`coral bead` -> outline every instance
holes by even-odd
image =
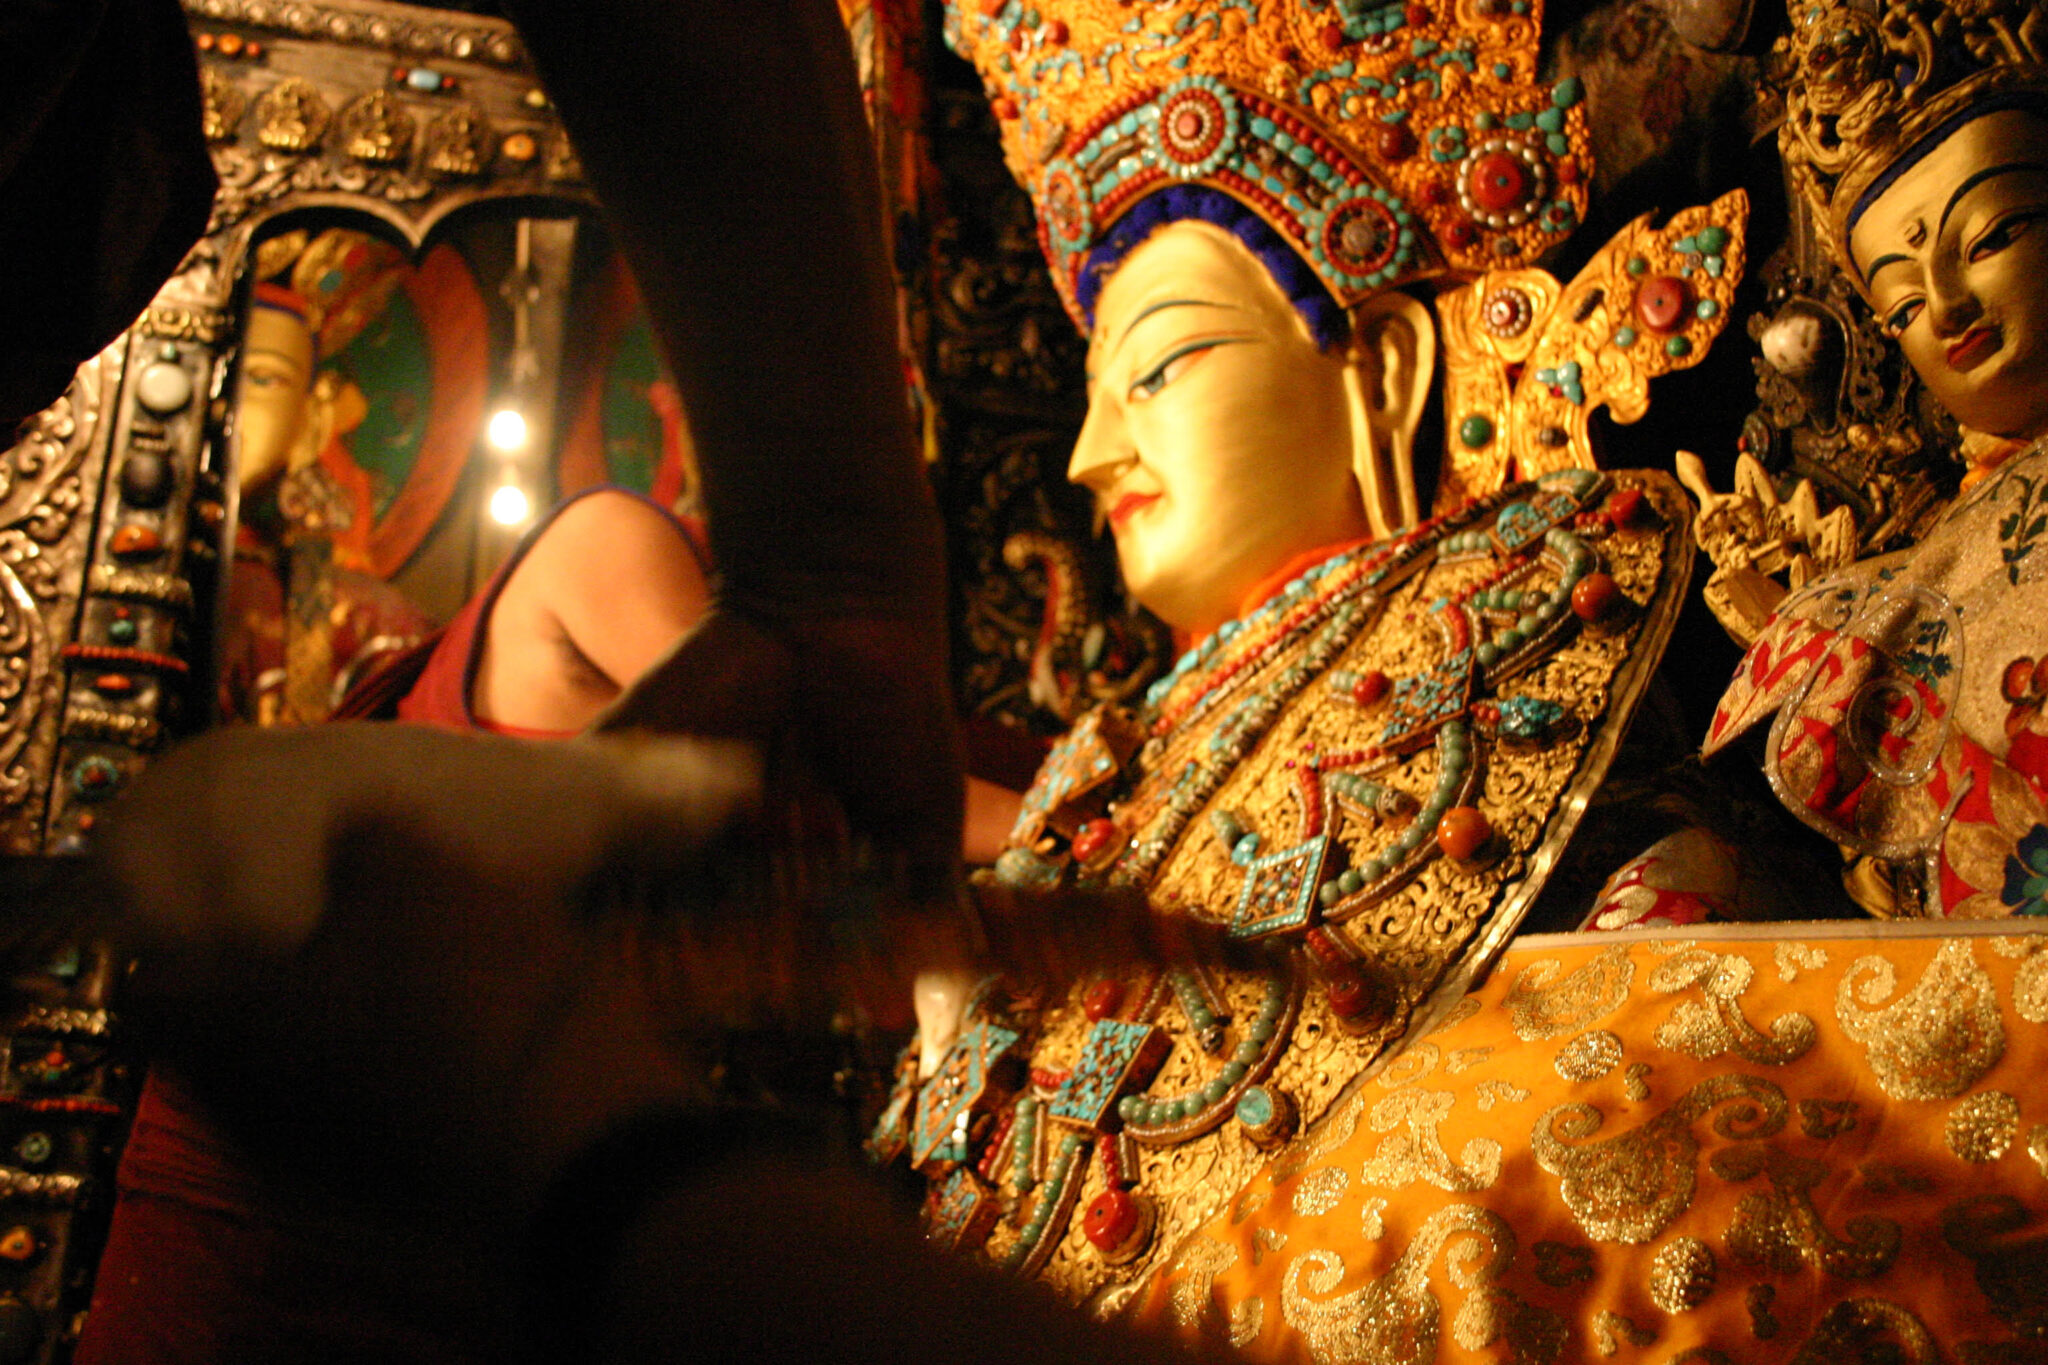
[[[1110,1189],[1097,1196],[1088,1206],[1083,1217],[1083,1231],[1090,1243],[1100,1251],[1110,1253],[1122,1248],[1140,1231],[1141,1215],[1135,1199],[1126,1190]]]
[[[1634,302],[1635,310],[1644,327],[1658,333],[1670,332],[1681,326],[1690,315],[1691,307],[1690,290],[1683,280],[1667,275],[1648,279],[1638,288]]]
[[[1610,575],[1598,572],[1589,574],[1573,586],[1571,594],[1572,610],[1580,619],[1589,623],[1605,620],[1612,615],[1619,604],[1621,595],[1618,585]]]
[[[1523,204],[1529,197],[1532,186],[1531,172],[1520,157],[1507,152],[1493,152],[1480,157],[1473,166],[1468,181],[1472,201],[1489,214],[1505,213]]]
[[[1352,689],[1352,699],[1357,706],[1364,707],[1374,705],[1386,696],[1391,687],[1391,682],[1387,674],[1380,670],[1371,670],[1358,678]]]
[[[1466,862],[1476,856],[1491,838],[1493,833],[1490,822],[1482,812],[1472,806],[1458,806],[1447,810],[1438,823],[1436,837],[1439,848],[1450,859]]]
[[[1607,500],[1606,510],[1615,527],[1626,527],[1636,525],[1642,520],[1646,508],[1643,492],[1637,488],[1623,488],[1612,494]]]
[[[1121,832],[1112,820],[1106,817],[1100,817],[1083,823],[1072,838],[1071,849],[1074,857],[1083,864],[1092,864],[1106,852],[1113,851],[1121,842]]]
[[[1123,983],[1115,978],[1106,978],[1095,983],[1085,990],[1082,1001],[1085,1016],[1092,1022],[1097,1022],[1115,1015],[1122,1007],[1126,993]]]

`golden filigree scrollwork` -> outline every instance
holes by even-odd
[[[1759,1340],[1767,1341],[1775,1338],[1782,1325],[1772,1311],[1776,1298],[1776,1287],[1769,1284],[1753,1284],[1745,1291],[1745,1307],[1749,1315],[1752,1335]]]
[[[1566,1080],[1582,1083],[1595,1081],[1611,1073],[1622,1062],[1623,1048],[1621,1039],[1609,1030],[1593,1030],[1579,1035],[1560,1048],[1552,1063],[1558,1074]]]
[[[1538,1041],[1577,1031],[1620,1006],[1626,1000],[1633,980],[1634,964],[1626,948],[1616,944],[1560,981],[1561,966],[1555,961],[1539,961],[1522,970],[1504,1002],[1516,1035],[1524,1041]]]
[[[1843,973],[1836,996],[1837,1019],[1846,1034],[1865,1048],[1867,1061],[1881,1089],[1892,1099],[1945,1099],[1964,1093],[2004,1055],[2005,1035],[1995,985],[1976,960],[1969,940],[1958,938],[1946,941],[1911,990],[1880,1006],[1897,988],[1897,972],[1890,960],[1874,954],[1858,959]]]
[[[1779,980],[1788,984],[1796,980],[1801,971],[1821,969],[1827,965],[1828,957],[1825,950],[1811,945],[1792,943],[1780,943],[1773,949],[1773,961]]]
[[[1226,1321],[1226,1336],[1233,1348],[1243,1350],[1249,1348],[1262,1332],[1264,1324],[1264,1299],[1253,1297],[1242,1301],[1232,1307]]]
[[[247,96],[233,82],[211,67],[202,67],[200,75],[203,106],[202,119],[203,135],[210,144],[231,141],[237,136],[237,128],[247,108]]]
[[[1755,980],[1755,967],[1741,954],[1719,954],[1693,948],[1660,965],[1649,978],[1649,989],[1664,995],[1697,988],[1702,999],[1681,1001],[1671,1016],[1653,1035],[1656,1044],[1706,1061],[1729,1051],[1756,1065],[1785,1065],[1806,1054],[1818,1039],[1815,1022],[1804,1013],[1788,1012],[1771,1021],[1768,1034],[1756,1028],[1743,1014],[1742,997]]]
[[[1456,1162],[1443,1147],[1439,1129],[1456,1102],[1455,1093],[1406,1089],[1379,1101],[1366,1120],[1372,1131],[1389,1134],[1363,1166],[1361,1177],[1368,1184],[1397,1190],[1420,1181],[1452,1193],[1474,1192],[1491,1187],[1499,1177],[1503,1156],[1501,1144],[1492,1138],[1476,1138],[1466,1144]]]
[[[235,323],[226,310],[209,308],[159,304],[153,304],[145,313],[139,324],[144,334],[154,339],[215,343],[229,335]]]
[[[1713,1121],[1716,1134],[1733,1142],[1767,1137],[1782,1129],[1790,1108],[1781,1089],[1762,1078],[1733,1074],[1703,1080],[1652,1120],[1605,1141],[1574,1146],[1597,1132],[1604,1118],[1592,1104],[1568,1103],[1551,1108],[1536,1121],[1530,1147],[1541,1168],[1560,1177],[1560,1196],[1582,1229],[1596,1241],[1642,1243],[1653,1239],[1689,1206],[1696,1187],[1699,1140],[1692,1129],[1695,1121],[1721,1105],[1734,1106]]]
[[[2048,1022],[2048,938],[2039,935],[1992,938],[1989,945],[1998,956],[2019,960],[2013,979],[2012,1000],[2015,1013],[2030,1024]]]
[[[487,164],[486,147],[489,135],[489,125],[482,111],[470,104],[459,104],[442,112],[429,124],[425,139],[425,163],[428,170],[438,175],[466,177],[480,175]]]
[[[1609,1310],[1603,1310],[1594,1315],[1593,1332],[1595,1350],[1603,1357],[1614,1357],[1626,1346],[1642,1349],[1655,1343],[1658,1335],[1654,1330],[1639,1326],[1623,1314]]]
[[[1213,1292],[1215,1278],[1235,1266],[1240,1258],[1235,1247],[1204,1237],[1191,1240],[1174,1263],[1173,1271],[1178,1277],[1173,1283],[1169,1297],[1169,1308],[1175,1322],[1185,1328],[1196,1328],[1215,1307]]]
[[[298,153],[310,151],[321,143],[331,119],[331,111],[326,101],[310,82],[298,77],[290,77],[266,90],[256,101],[257,137],[263,146],[280,151]]]
[[[31,776],[19,760],[34,731],[34,724],[48,698],[44,684],[51,676],[51,644],[41,613],[19,577],[0,564],[0,808],[17,808],[27,799],[32,785]]]
[[[1713,1167],[1718,1177],[1739,1182],[1764,1173],[1773,1191],[1748,1194],[1739,1201],[1725,1237],[1730,1255],[1740,1264],[1761,1266],[1776,1274],[1796,1274],[1809,1265],[1841,1278],[1863,1279],[1884,1273],[1897,1257],[1903,1237],[1899,1223],[1871,1215],[1852,1217],[1845,1225],[1846,1237],[1834,1234],[1812,1202],[1811,1192],[1830,1173],[1827,1163],[1779,1152],[1758,1144],[1741,1146],[1717,1155]]]
[[[1977,1285],[1995,1314],[2021,1337],[2036,1341],[2048,1336],[2048,1296],[2043,1293],[2042,1266],[2048,1259],[2048,1235],[2040,1230],[2037,1216],[2011,1195],[1988,1195],[1962,1201],[1943,1210],[1941,1235],[1951,1248],[1973,1262]]]
[[[2020,1102],[2011,1095],[1996,1090],[1969,1095],[1951,1109],[1944,1126],[1944,1138],[1951,1152],[1959,1159],[1974,1163],[1985,1163],[1998,1160],[2008,1151],[2019,1132]]]
[[[1555,1314],[1517,1299],[1499,1283],[1515,1259],[1516,1242],[1512,1229],[1496,1214],[1476,1206],[1455,1205],[1430,1216],[1385,1274],[1352,1292],[1332,1299],[1311,1298],[1332,1292],[1347,1273],[1342,1257],[1327,1250],[1306,1251],[1289,1265],[1281,1289],[1281,1308],[1288,1324],[1301,1335],[1317,1365],[1428,1365],[1436,1359],[1442,1308],[1429,1286],[1429,1268],[1448,1246],[1452,1282],[1470,1292],[1452,1328],[1461,1346],[1475,1351],[1505,1338],[1516,1359],[1530,1362],[1556,1360],[1565,1343],[1564,1323]]]
[[[1350,1183],[1350,1173],[1342,1167],[1331,1166],[1319,1169],[1304,1176],[1293,1193],[1292,1206],[1296,1214],[1303,1216],[1319,1216],[1327,1213],[1340,1202]]]
[[[1842,1361],[1884,1359],[1904,1365],[1935,1365],[1942,1358],[1926,1326],[1911,1311],[1881,1299],[1863,1298],[1836,1303],[1823,1314],[1815,1330],[1794,1357],[1790,1365],[1841,1365]]]
[[[1594,1274],[1594,1251],[1587,1247],[1545,1240],[1535,1243],[1532,1249],[1536,1262],[1534,1272],[1540,1282],[1554,1288],[1563,1288],[1592,1279]]]
[[[1718,1269],[1711,1247],[1696,1237],[1678,1237],[1659,1249],[1651,1261],[1648,1287],[1652,1302],[1663,1312],[1675,1314],[1698,1308],[1711,1296],[1716,1284]]]
[[[1826,1101],[1809,1099],[1799,1101],[1795,1107],[1801,1132],[1809,1138],[1824,1141],[1856,1129],[1859,1104],[1855,1101]]]
[[[1478,1084],[1474,1091],[1477,1106],[1481,1112],[1489,1112],[1498,1105],[1526,1102],[1531,1096],[1532,1091],[1502,1079],[1489,1079]]]
[[[525,50],[510,26],[502,22],[422,8],[410,19],[384,5],[374,9],[323,4],[316,0],[295,0],[285,5],[272,0],[183,0],[188,13],[216,22],[303,38],[316,36],[327,43],[374,48],[384,53],[404,51],[422,57],[438,56],[501,67],[518,67],[525,62]]]
[[[379,88],[360,95],[342,110],[337,125],[345,155],[375,164],[389,164],[402,161],[410,151],[416,121],[387,90]]]

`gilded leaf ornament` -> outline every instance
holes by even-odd
[[[2005,1035],[1995,985],[1977,962],[1968,939],[1946,941],[1912,989],[1881,1004],[1897,992],[1897,973],[1890,960],[1874,954],[1860,958],[1845,971],[1836,993],[1837,1018],[1845,1033],[1865,1048],[1868,1065],[1885,1094],[1895,1099],[1941,1099],[1959,1095],[1984,1076],[2004,1055]]]
[[[1431,1215],[1386,1273],[1351,1293],[1328,1299],[1313,1297],[1330,1293],[1346,1277],[1344,1258],[1328,1250],[1306,1251],[1289,1265],[1281,1289],[1281,1307],[1287,1323],[1303,1338],[1316,1365],[1427,1365],[1436,1360],[1443,1308],[1429,1286],[1429,1270],[1441,1252],[1447,1255],[1450,1282],[1468,1291],[1482,1306],[1459,1315],[1454,1329],[1461,1339],[1479,1340],[1482,1347],[1506,1335],[1515,1359],[1533,1362],[1555,1359],[1563,1344],[1562,1321],[1507,1295],[1498,1284],[1516,1256],[1516,1240],[1510,1227],[1496,1214],[1476,1206],[1454,1205]]]
[[[1960,1201],[1942,1212],[1942,1237],[1951,1249],[1973,1262],[1975,1283],[1996,1316],[2021,1337],[2037,1342],[2048,1334],[2048,1293],[2044,1293],[2041,1268],[2048,1259],[2048,1236],[2039,1227],[2035,1214],[2011,1195],[1979,1196]],[[1968,1345],[1964,1347],[1966,1361],[1971,1358]],[[1985,1356],[1993,1361],[2010,1357]]]
[[[1625,947],[1615,945],[1560,980],[1561,965],[1554,960],[1541,960],[1524,969],[1516,979],[1504,1002],[1516,1035],[1524,1041],[1536,1041],[1578,1031],[1620,1006],[1627,998],[1634,974],[1634,964]]]
[[[1372,1131],[1389,1134],[1363,1166],[1361,1180],[1371,1185],[1396,1189],[1420,1182],[1455,1194],[1489,1189],[1501,1173],[1502,1147],[1498,1141],[1483,1137],[1467,1142],[1456,1162],[1443,1147],[1439,1129],[1455,1104],[1456,1096],[1449,1092],[1407,1090],[1387,1097],[1374,1106],[1367,1121]]]
[[[1239,1253],[1235,1247],[1205,1237],[1191,1240],[1173,1268],[1180,1274],[1173,1285],[1170,1297],[1170,1310],[1175,1321],[1183,1327],[1195,1327],[1214,1306],[1213,1290],[1216,1277],[1239,1263]]]
[[[1942,1358],[1928,1330],[1915,1314],[1885,1300],[1867,1298],[1841,1301],[1825,1312],[1813,1332],[1792,1360],[1791,1365],[1840,1365],[1845,1360],[1888,1360],[1903,1365],[1934,1365]]]
[[[1744,1017],[1741,998],[1757,978],[1755,968],[1746,957],[1691,949],[1659,966],[1650,976],[1650,989],[1668,995],[1696,987],[1702,999],[1683,1001],[1653,1036],[1656,1044],[1706,1061],[1729,1051],[1753,1064],[1779,1066],[1796,1060],[1812,1048],[1818,1036],[1814,1020],[1800,1012],[1788,1012],[1771,1021],[1767,1034]]]
[[[1603,1142],[1572,1145],[1594,1135],[1604,1119],[1592,1104],[1568,1103],[1554,1107],[1539,1118],[1531,1135],[1531,1149],[1542,1169],[1560,1176],[1560,1195],[1581,1228],[1596,1241],[1640,1243],[1653,1239],[1690,1204],[1696,1185],[1699,1141],[1692,1129],[1695,1121],[1721,1105],[1733,1106],[1714,1120],[1715,1133],[1730,1140],[1745,1140],[1772,1136],[1784,1126],[1790,1108],[1780,1088],[1758,1077],[1730,1074],[1704,1080],[1650,1121]]]
[[[1722,1178],[1739,1181],[1765,1173],[1773,1190],[1746,1195],[1739,1201],[1725,1238],[1731,1258],[1742,1265],[1761,1266],[1775,1274],[1795,1275],[1810,1266],[1842,1279],[1865,1279],[1881,1274],[1895,1262],[1903,1240],[1900,1225],[1889,1219],[1866,1215],[1849,1218],[1844,1226],[1847,1236],[1839,1236],[1827,1226],[1811,1195],[1831,1171],[1826,1163],[1750,1144],[1726,1154],[1746,1160],[1717,1162],[1714,1169]]]

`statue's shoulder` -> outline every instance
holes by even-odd
[[[1690,566],[1689,502],[1664,474],[1565,470],[1508,488],[1394,538],[1336,552],[1186,654],[1135,709],[1104,707],[1086,715],[1050,754],[991,881],[1017,891],[1116,886],[1144,894],[1160,912],[1200,918],[1271,954],[1264,971],[1130,972],[1049,997],[997,985],[983,994],[934,1077],[905,1072],[884,1150],[903,1149],[933,1180],[929,1222],[938,1237],[1082,1297],[1126,1295],[1260,1165],[1263,1149],[1328,1113],[1386,1053],[1414,1035],[1498,953],[1531,902],[1607,767],[1668,640]]]

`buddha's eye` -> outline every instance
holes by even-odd
[[[1968,248],[1967,260],[1972,263],[1979,262],[2008,248],[2034,226],[2048,210],[2040,207],[2032,207],[2011,213],[1999,219]]]
[[[1924,299],[1915,297],[1904,301],[1892,309],[1883,320],[1882,326],[1889,335],[1895,338],[1899,337],[1919,314],[1924,306]]]
[[[1153,397],[1187,371],[1201,358],[1217,347],[1248,338],[1211,336],[1188,341],[1174,348],[1152,368],[1133,381],[1127,394],[1131,400],[1140,401]]]

